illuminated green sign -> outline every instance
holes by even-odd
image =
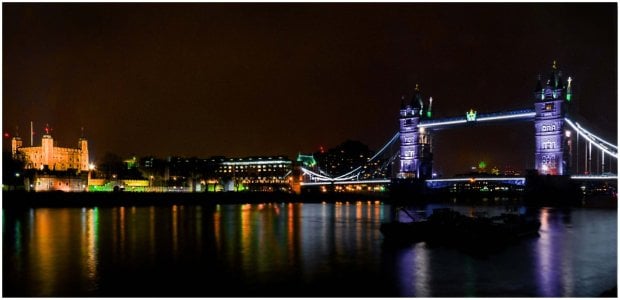
[[[466,112],[466,115],[467,121],[476,121],[476,119],[477,111],[475,111],[472,109],[471,108],[469,112]]]

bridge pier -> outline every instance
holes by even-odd
[[[400,202],[405,202],[409,203],[414,202],[423,202],[428,191],[426,187],[426,180],[419,178],[396,178],[391,180],[389,189],[390,197],[393,201]]]
[[[566,175],[551,176],[535,174],[528,174],[526,177],[526,183],[524,197],[526,202],[538,205],[550,204],[551,205],[574,205],[580,202],[582,194],[576,181],[572,180],[570,176]]]

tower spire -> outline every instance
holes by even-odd
[[[418,83],[416,83],[415,87],[414,94],[411,100],[411,104],[412,108],[418,108],[420,109],[420,113],[423,108],[423,104],[420,89],[420,87]]]
[[[53,130],[53,128],[48,124],[50,123],[46,123],[45,130],[44,128],[46,135],[51,135],[51,133]]]
[[[541,83],[542,77],[539,73],[537,77],[537,82],[535,90],[535,92],[540,92],[542,89],[542,85]]]
[[[549,77],[546,84],[548,87],[555,88],[556,88],[561,84],[558,82],[559,78],[558,65],[556,60],[554,60],[552,66],[552,71],[550,72]]]
[[[432,114],[431,109],[432,111],[432,107],[433,99],[431,96],[429,99],[429,104],[426,115],[428,117],[426,118],[431,118]]]

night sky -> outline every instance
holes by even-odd
[[[107,151],[121,155],[190,156],[207,157],[214,156],[289,155],[314,152],[320,147],[331,148],[348,139],[358,140],[377,150],[397,131],[401,95],[410,98],[417,82],[426,98],[433,96],[434,117],[461,116],[472,107],[480,113],[533,107],[533,94],[538,73],[547,76],[555,59],[566,77],[572,76],[575,93],[573,109],[586,127],[612,142],[617,142],[617,3],[566,3],[548,4],[450,3],[432,4],[410,3],[375,4],[369,3],[195,3],[185,4],[129,3],[69,4],[3,3],[3,85],[2,104],[3,132],[14,134],[16,124],[25,143],[29,145],[29,123],[35,121],[35,145],[39,145],[44,125],[49,123],[60,146],[76,147],[82,125],[90,142],[91,160],[100,161]],[[435,169],[446,175],[465,171],[482,159],[490,166],[510,166],[519,170],[533,167],[533,124],[528,122],[446,130],[434,134]],[[3,138],[3,150],[10,149],[10,139]]]

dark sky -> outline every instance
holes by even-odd
[[[3,87],[2,102],[3,132],[14,133],[16,124],[27,143],[30,120],[35,123],[35,145],[40,144],[40,135],[46,122],[54,128],[53,135],[62,146],[75,146],[83,125],[91,146],[91,159],[100,160],[107,151],[122,155],[239,156],[310,153],[322,146],[330,148],[348,139],[359,140],[377,150],[397,129],[401,95],[410,97],[417,82],[426,97],[433,96],[434,116],[460,116],[472,107],[480,113],[533,107],[533,93],[538,73],[548,74],[555,59],[566,76],[572,76],[576,94],[573,108],[589,129],[616,143],[617,137],[617,3],[513,3],[444,3],[438,4],[404,3],[379,4],[365,3],[196,3],[186,4],[144,3],[93,3],[71,4],[47,3],[3,3]],[[439,172],[449,174],[463,171],[482,159],[488,164],[523,169],[533,167],[533,123],[518,123],[441,131],[434,136],[435,167]]]

